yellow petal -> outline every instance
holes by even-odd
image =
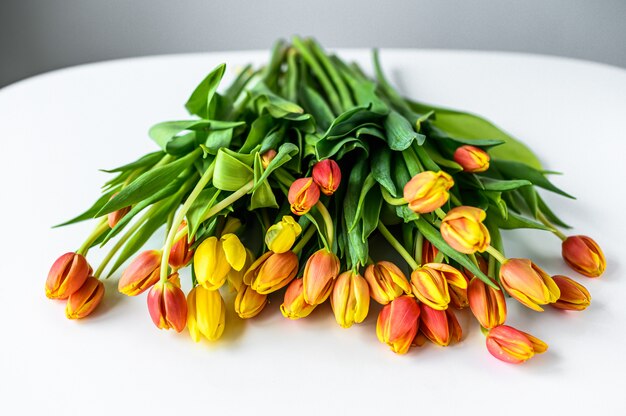
[[[221,237],[222,246],[226,259],[232,268],[239,271],[244,267],[246,259],[246,249],[235,234],[226,234]]]

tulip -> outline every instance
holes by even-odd
[[[131,208],[132,207],[128,206],[113,212],[112,212],[107,215],[107,221],[110,228],[114,228],[117,224],[124,216],[130,212]],[[111,200],[115,197],[116,193],[110,198]]]
[[[535,353],[544,353],[547,349],[547,344],[535,337],[506,325],[500,325],[490,330],[486,339],[487,350],[495,357],[508,363],[517,364],[524,362],[533,357]]]
[[[168,330],[171,328],[179,332],[184,329],[187,321],[187,314],[188,310],[185,295],[182,290],[170,281],[159,281],[149,291],[147,298],[148,309],[153,322],[158,328]]]
[[[264,152],[261,156],[261,163],[263,168],[266,169],[274,158],[275,158],[277,154],[277,150],[271,149]]]
[[[482,327],[489,329],[504,324],[507,314],[506,302],[502,291],[489,286],[475,276],[470,282],[468,289],[468,297],[470,309]]]
[[[560,293],[559,299],[550,305],[556,308],[566,310],[571,310],[578,311],[586,309],[590,304],[591,300],[591,296],[584,286],[565,276],[557,275],[552,277],[555,283],[559,287]]]
[[[489,167],[490,158],[487,152],[477,147],[469,145],[464,145],[457,148],[453,155],[454,161],[463,167],[463,171],[475,173],[487,171]]]
[[[393,263],[386,261],[381,261],[375,264],[371,264],[365,269],[364,276],[368,284],[371,297],[380,304],[386,305],[394,299],[404,294],[409,294],[411,290],[409,282],[402,271]]]
[[[284,300],[280,307],[281,312],[285,317],[293,320],[303,318],[307,316],[315,309],[316,305],[311,305],[305,302],[303,294],[303,279],[294,279],[288,287],[285,293]]]
[[[210,290],[200,285],[193,288],[187,298],[188,312],[187,324],[191,338],[198,343],[202,335],[209,340],[214,341],[220,338],[224,330],[225,324],[225,303],[218,290]]]
[[[528,259],[508,259],[502,265],[500,269],[500,281],[504,289],[514,298],[526,306],[537,311],[543,311],[543,309],[539,306],[556,302],[559,298],[560,292],[559,288],[551,277]]]
[[[413,295],[420,301],[434,309],[439,310],[445,310],[450,302],[450,297],[448,285],[452,285],[464,289],[467,287],[467,282],[463,275],[453,267],[445,264],[433,263],[428,263],[412,272],[411,277],[411,286]]]
[[[429,263],[433,263],[439,251],[429,240],[425,239],[424,238],[422,248],[422,259],[421,263],[424,264]]]
[[[369,311],[370,295],[367,281],[360,275],[352,271],[346,271],[338,276],[334,285],[330,299],[331,303],[331,307],[334,313],[337,323],[344,328],[349,328],[355,323],[361,323],[366,318]]]
[[[444,205],[448,201],[449,195],[449,190],[454,184],[452,177],[444,171],[432,172],[434,171],[425,171],[414,176],[404,187],[404,198],[408,203],[408,207],[416,213],[429,213]]]
[[[338,276],[340,268],[340,262],[337,256],[333,253],[323,248],[312,254],[307,261],[303,274],[304,295],[304,299],[308,304],[315,305],[323,303],[330,295],[334,281]]]
[[[265,243],[270,250],[276,253],[282,253],[290,251],[296,239],[300,234],[302,230],[299,224],[294,219],[291,215],[283,216],[281,221],[269,227],[265,236]]]
[[[234,307],[237,314],[243,319],[249,319],[259,314],[263,309],[267,303],[267,295],[258,293],[246,285],[242,285],[236,296]]]
[[[235,234],[242,228],[242,224],[240,219],[232,216],[228,216],[224,225],[219,234],[220,237],[225,237],[229,234]]]
[[[388,345],[393,352],[400,354],[405,354],[409,349],[418,331],[419,327],[420,308],[415,299],[407,295],[403,295],[395,299],[383,307],[378,317],[376,331],[379,341]]]
[[[184,267],[190,262],[193,257],[194,251],[190,247],[191,244],[193,244],[193,239],[190,243],[186,234],[177,239],[173,244],[170,250],[169,260],[169,264],[172,268],[176,270]],[[187,227],[187,223],[184,219],[177,230],[179,231]]]
[[[278,253],[268,252],[263,255],[252,264],[244,277],[244,283],[249,284],[253,290],[261,294],[268,294],[276,291],[282,288],[291,282],[295,276],[298,270],[298,259],[297,255],[290,251],[283,253]]]
[[[325,159],[315,164],[312,171],[312,176],[314,181],[325,195],[332,195],[339,187],[341,180],[341,172],[337,163],[333,160],[329,159]]]
[[[454,314],[451,309],[443,310],[437,310],[422,304],[420,318],[420,331],[432,342],[441,346],[448,346],[452,341],[459,342],[462,336],[462,330]]]
[[[243,268],[239,271],[231,268],[227,275],[227,280],[232,290],[238,292],[243,284],[243,280],[246,272],[254,262],[255,260],[254,256],[250,250],[246,248],[246,259]]]
[[[215,290],[222,286],[225,282],[229,272],[233,269],[239,271],[244,267],[246,259],[246,250],[236,235],[231,233],[227,233],[222,235],[219,240],[213,236],[206,239],[198,246],[194,255],[194,268],[198,283],[211,290]]]
[[[294,181],[291,186],[288,193],[288,199],[292,213],[299,216],[306,214],[318,202],[320,195],[320,190],[317,184],[313,180],[312,178],[301,178]]]
[[[482,209],[468,206],[460,206],[450,210],[442,221],[440,228],[441,234],[445,241],[453,248],[460,253],[471,254],[477,251],[482,252],[488,248],[490,243],[490,235],[488,230],[482,222],[486,217],[486,213]]]
[[[159,277],[162,253],[160,250],[149,250],[141,253],[133,260],[123,273],[118,283],[118,291],[129,296],[136,296],[148,289],[158,281]]]
[[[562,256],[566,263],[575,271],[589,277],[597,277],[603,274],[606,267],[606,260],[602,250],[594,240],[589,237],[579,235],[567,237],[562,243]]]
[[[104,295],[104,286],[102,282],[94,277],[90,276],[80,288],[69,296],[66,306],[66,315],[68,319],[80,319],[89,315],[100,303]]]
[[[47,297],[51,299],[65,299],[75,292],[80,289],[89,276],[91,269],[85,257],[81,254],[70,252],[62,255],[54,262],[48,274],[45,286],[45,292]]]
[[[454,308],[459,309],[463,309],[469,306],[468,293],[469,280],[465,274],[466,273],[461,273],[461,275],[465,281],[465,287],[461,287],[454,285],[449,285],[450,303]]]

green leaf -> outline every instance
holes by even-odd
[[[212,120],[203,119],[205,120],[192,120],[170,121],[159,123],[151,127],[149,134],[150,138],[165,151],[169,142],[182,132],[190,130],[194,131],[199,130],[215,130],[232,129],[247,124],[243,121],[232,122],[228,121]]]
[[[191,166],[201,153],[200,148],[191,153],[168,164],[146,172],[141,175],[118,193],[115,197],[110,200],[98,211],[97,216],[101,216],[125,207],[134,205],[140,201],[149,197],[156,193],[173,181],[186,169]]]
[[[360,127],[369,126],[377,126],[381,118],[381,115],[371,112],[368,108],[360,107],[356,107],[339,115],[333,122],[323,137],[331,140],[343,137],[354,131]]]
[[[139,169],[139,168],[150,167],[154,165],[160,161],[165,155],[165,153],[161,151],[157,151],[155,152],[149,153],[143,156],[139,159],[135,161],[109,170],[104,169],[100,170],[107,173],[111,173],[127,171]]]
[[[542,172],[524,163],[512,161],[492,159],[491,164],[505,177],[517,179],[524,179],[529,181],[535,185],[569,198],[574,199],[574,197],[559,189],[548,180]]]
[[[362,219],[363,226],[362,227],[362,242],[367,244],[367,240],[370,234],[377,228],[383,201],[380,188],[376,187],[367,193],[363,206]]]
[[[225,148],[223,148],[218,151],[215,161],[216,164],[213,179],[213,185],[220,190],[229,191],[234,191],[238,190],[253,179],[253,170],[251,167],[254,159],[254,155],[250,155],[249,162],[251,163],[246,163],[241,160],[243,155],[237,153]]]
[[[437,172],[437,171],[441,170],[437,163],[434,162],[423,146],[419,146],[414,142],[413,149],[419,158],[425,169],[428,170]]]
[[[548,206],[543,199],[537,193],[537,197],[538,207],[542,214],[543,213],[548,220],[555,225],[568,229],[572,227],[561,220]]]
[[[278,208],[275,196],[267,180],[266,179],[262,179],[263,171],[261,158],[259,153],[256,153],[256,157],[254,163],[254,174],[255,186],[253,189],[250,203],[249,210],[254,210],[260,208]]]
[[[327,130],[332,123],[335,117],[330,107],[323,98],[316,90],[305,85],[300,92],[300,96],[302,100],[302,104],[306,112],[312,115],[320,129]]]
[[[265,182],[271,173],[292,159],[292,157],[298,153],[298,147],[291,143],[285,143],[280,146],[277,153],[274,158],[268,165],[264,172],[260,175],[258,179],[255,178],[255,184],[252,190],[256,190],[260,185],[261,183]]]
[[[462,166],[457,163],[453,160],[445,159],[438,150],[428,142],[425,142],[423,146],[431,160],[438,165],[448,168],[449,173],[454,173],[459,172],[463,170]]]
[[[367,193],[372,189],[376,182],[375,178],[373,176],[371,172],[361,184],[360,194],[358,200],[356,211],[352,224],[348,224],[348,232],[352,231],[356,227],[356,222],[360,219]]]
[[[502,217],[500,212],[496,209],[487,211],[487,216],[491,215],[494,222],[500,229],[518,229],[522,228],[533,229],[538,229],[547,231],[551,231],[551,229],[540,223],[526,218],[520,215],[513,212],[508,212],[508,215],[506,219]]]
[[[392,180],[393,178],[397,191],[403,195],[403,191],[405,186],[410,180],[411,176],[407,168],[406,164],[402,155],[398,153],[394,153],[393,158],[393,166],[392,164],[393,173]]]
[[[210,154],[216,155],[220,148],[229,148],[233,135],[233,129],[225,129],[221,130],[217,130],[209,132],[205,142],[205,146],[207,147]]]
[[[408,149],[416,139],[419,145],[423,144],[425,137],[415,131],[409,121],[397,112],[392,110],[385,119],[384,125],[387,135],[387,141],[390,148],[396,151],[402,151]]]
[[[185,105],[186,109],[192,114],[196,115],[202,118],[209,118],[208,109],[214,95],[224,74],[226,68],[226,64],[221,64],[211,71],[205,78],[196,88],[191,95]]]
[[[98,199],[91,207],[81,214],[69,220],[57,225],[52,227],[55,228],[64,226],[95,218],[99,212],[119,189],[119,187],[115,187],[100,196]]]
[[[392,154],[390,149],[386,146],[380,148],[373,152],[371,162],[372,175],[380,185],[384,187],[392,196],[397,197],[397,191],[391,175],[391,162]]]
[[[502,192],[514,190],[522,187],[526,187],[533,184],[529,181],[524,179],[504,180],[500,180],[486,177],[479,177],[482,184],[482,189],[489,191],[495,191]]]
[[[404,205],[395,206],[395,210],[398,217],[402,218],[402,220],[406,223],[408,223],[416,220],[420,217],[419,216],[416,212],[412,211],[406,204]]]
[[[467,256],[458,252],[448,245],[441,235],[439,231],[436,229],[422,217],[419,217],[415,222],[420,232],[438,249],[445,255],[454,260],[467,269],[473,274],[487,284],[497,289],[497,287]]]
[[[501,192],[486,191],[481,193],[488,198],[492,206],[499,211],[501,217],[506,220],[508,217],[508,208],[506,202],[502,198]]]
[[[249,92],[251,98],[250,103],[257,114],[263,114],[265,111],[275,118],[282,118],[294,113],[303,114],[304,110],[300,106],[281,97],[275,94],[264,84],[261,82],[257,84]]]
[[[192,239],[200,226],[202,219],[216,202],[221,193],[220,190],[213,187],[209,187],[202,190],[198,196],[194,201],[187,212],[186,217],[188,224],[189,233],[188,234],[188,239]]]
[[[347,227],[355,222],[357,218],[359,201],[361,193],[362,186],[367,176],[367,159],[359,159],[355,164],[350,173],[344,203],[344,215]]]

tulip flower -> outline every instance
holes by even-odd
[[[297,237],[301,234],[302,230],[299,224],[294,219],[291,215],[283,216],[281,221],[269,227],[265,236],[265,242],[270,251],[277,253],[282,253],[290,251]]]
[[[333,312],[336,320],[339,325],[345,328],[349,328],[355,323],[361,323],[366,318],[369,311],[370,295],[367,281],[360,275],[352,271],[346,271],[338,276],[334,285],[330,299]]]
[[[606,267],[606,260],[602,250],[594,240],[586,236],[579,235],[567,237],[562,243],[562,256],[566,263],[575,271],[588,277],[597,277],[603,274]]]
[[[258,293],[246,285],[242,285],[236,296],[234,306],[236,313],[243,319],[249,319],[259,314],[263,309],[267,303],[267,295]]]
[[[189,243],[187,235],[183,235],[177,240],[173,244],[170,250],[169,260],[169,264],[173,269],[177,270],[186,266],[190,262],[193,257],[194,251],[190,247],[191,244],[193,244],[193,240]],[[187,227],[187,223],[184,219],[177,230],[179,231]]]
[[[441,234],[445,241],[453,248],[460,253],[471,254],[477,251],[482,252],[486,250],[490,243],[490,235],[488,230],[482,222],[486,217],[486,213],[482,209],[468,206],[462,206],[453,208],[449,211],[442,221],[440,228]]]
[[[288,193],[288,199],[292,213],[299,216],[306,214],[318,202],[320,195],[320,190],[317,184],[313,180],[312,178],[301,178],[294,181],[291,186]]]
[[[470,309],[482,327],[489,329],[504,324],[507,314],[506,302],[502,291],[489,286],[475,276],[470,282],[469,286],[467,291]]]
[[[194,255],[194,268],[198,283],[211,290],[215,290],[222,286],[225,282],[229,272],[233,269],[239,271],[244,267],[246,259],[246,249],[235,234],[228,233],[222,235],[219,240],[213,236],[206,239],[198,246]]]
[[[465,287],[461,287],[454,285],[449,285],[450,303],[454,308],[459,309],[463,309],[469,306],[468,293],[469,280],[465,273],[461,273],[461,275],[465,281]]]
[[[66,306],[66,315],[68,319],[81,319],[91,314],[101,301],[105,292],[103,283],[94,277],[90,276],[78,290],[69,296]]]
[[[420,307],[421,312],[420,317],[420,331],[432,342],[441,346],[447,346],[452,342],[460,342],[462,335],[462,330],[452,310],[436,310],[424,304]]]
[[[527,259],[508,259],[501,265],[500,272],[500,281],[504,289],[514,298],[526,306],[537,311],[543,311],[543,309],[539,306],[556,302],[560,296],[560,292],[559,288],[550,276],[543,270]]]
[[[149,250],[141,253],[133,260],[123,273],[118,283],[118,292],[131,296],[136,296],[148,289],[158,281],[159,277],[162,253],[160,250]]]
[[[295,276],[298,270],[298,259],[297,255],[290,251],[283,253],[278,253],[268,252],[264,254],[252,264],[244,276],[244,283],[250,285],[252,289],[261,294],[268,294],[276,291],[282,288],[291,282]]]
[[[375,264],[371,264],[365,269],[364,276],[369,286],[369,291],[372,298],[382,305],[386,305],[394,299],[404,294],[409,294],[411,290],[409,282],[402,271],[393,263],[386,261],[381,261]]]
[[[315,164],[312,171],[312,175],[313,179],[323,193],[330,196],[338,189],[341,181],[341,172],[337,163],[333,160],[329,159],[325,159]]]
[[[85,257],[81,254],[70,252],[62,255],[55,261],[49,271],[45,286],[45,292],[47,297],[51,299],[65,299],[78,290],[82,286],[89,276],[91,269]]]
[[[273,149],[269,149],[261,155],[261,163],[263,168],[266,169],[274,158],[276,157],[277,153],[277,151]]]
[[[243,284],[244,277],[246,273],[255,260],[253,253],[248,249],[246,247],[246,259],[244,265],[244,267],[240,270],[231,269],[228,273],[226,278],[232,290],[238,292]]]
[[[305,302],[303,294],[303,279],[294,279],[288,287],[285,293],[284,300],[280,307],[281,312],[285,317],[293,320],[303,318],[307,316],[315,309],[316,305],[311,305]]]
[[[452,177],[444,171],[432,172],[434,171],[425,171],[414,176],[404,187],[404,198],[408,203],[408,207],[416,213],[429,213],[444,205],[448,201],[449,195],[449,190],[454,184]]]
[[[469,145],[464,145],[457,148],[453,155],[454,161],[462,167],[464,172],[478,173],[488,170],[489,166],[490,158],[487,152],[477,147]]]
[[[429,263],[433,263],[439,251],[429,240],[425,239],[424,238],[422,248],[422,259],[421,263],[424,264]]]
[[[467,287],[467,281],[461,273],[453,267],[446,264],[432,263],[428,263],[412,272],[411,277],[411,286],[413,295],[420,301],[434,309],[439,310],[445,310],[450,302],[450,297],[448,285],[452,285],[464,289]]]
[[[195,342],[199,342],[202,336],[213,342],[220,338],[224,330],[225,324],[225,303],[218,290],[210,290],[200,285],[193,288],[190,292],[187,298],[188,312],[187,325],[191,337]]]
[[[376,331],[379,341],[388,345],[393,352],[400,354],[405,354],[409,349],[419,329],[420,307],[414,298],[404,295],[395,299],[383,307],[378,317]]]
[[[303,274],[304,295],[304,299],[308,304],[315,305],[323,303],[331,293],[332,286],[339,273],[340,267],[340,262],[337,256],[333,253],[323,248],[312,254],[307,261]]]
[[[113,212],[112,212],[107,215],[107,221],[110,228],[114,228],[117,224],[124,216],[130,212],[131,208],[132,207],[128,206]],[[115,197],[116,193],[110,198],[111,200]]]
[[[159,281],[149,291],[147,298],[148,309],[153,322],[158,328],[168,330],[171,328],[179,332],[184,329],[187,321],[187,313],[188,311],[186,298],[182,290],[170,281]]]
[[[551,277],[560,290],[560,295],[557,301],[550,305],[558,309],[579,311],[585,309],[590,305],[591,297],[588,291],[584,286],[565,276],[559,275]]]
[[[508,363],[517,364],[524,362],[533,357],[535,353],[539,354],[547,351],[547,344],[533,336],[506,325],[500,325],[490,330],[486,339],[487,350],[495,357]]]

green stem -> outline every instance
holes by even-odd
[[[494,247],[490,245],[490,246],[487,247],[486,251],[492,256],[500,263],[504,263],[507,259]]]
[[[334,237],[334,225],[330,214],[324,204],[319,200],[316,205],[315,205],[320,212],[324,221],[327,234],[327,241],[329,246],[329,250],[333,251],[332,250],[333,243]]]
[[[403,198],[398,198],[392,197],[390,193],[383,187],[381,185],[380,189],[384,200],[391,205],[396,206],[407,204],[407,201]]]
[[[412,257],[408,252],[379,220],[377,228],[383,236],[398,253],[400,254],[413,270],[419,268],[419,265]]]
[[[493,278],[495,278],[495,265],[496,267],[495,261],[495,257],[491,256],[489,256],[488,265],[488,271],[487,273],[488,277]]]
[[[538,212],[537,217],[538,220],[540,221],[549,228],[551,229],[549,230],[563,241],[567,239],[567,236],[565,235],[556,228],[545,216],[542,212]]]
[[[450,193],[450,199],[455,206],[462,206],[463,204],[461,202],[454,194]]]
[[[104,216],[88,237],[75,253],[85,256],[87,255],[89,249],[92,245],[101,235],[105,230],[109,229],[108,220],[106,216]]]
[[[313,236],[314,234],[315,236],[316,228],[310,223],[309,222],[308,228],[302,236],[298,242],[292,249],[291,251],[296,254],[298,254],[305,246]]]
[[[446,214],[441,208],[437,208],[435,211],[435,213],[439,218],[439,219],[443,220],[445,218]]]
[[[212,179],[215,167],[215,163],[213,161],[209,166],[196,185],[181,208],[176,214],[169,230],[163,250],[161,263],[160,276],[160,281],[163,282],[167,281],[168,273],[168,266],[170,251],[178,231],[179,226],[184,218],[187,212],[200,193],[211,180]]]
[[[341,101],[343,109],[349,109],[355,106],[349,91],[337,69],[322,49],[319,44],[312,40],[308,40],[312,50],[313,50],[313,54],[317,56],[323,67],[330,76],[335,85]]]

